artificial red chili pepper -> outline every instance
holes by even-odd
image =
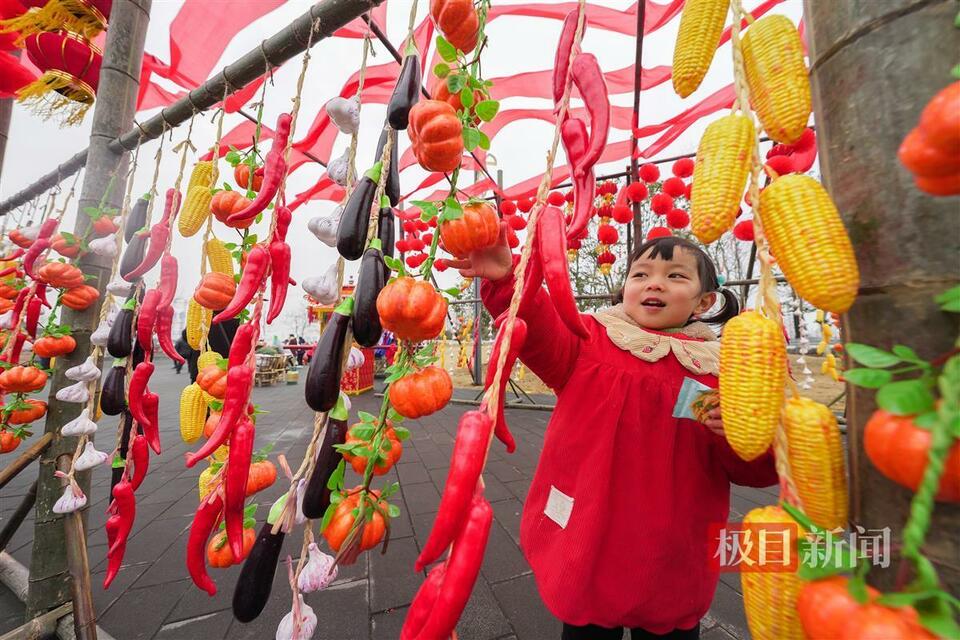
[[[122,565],[123,557],[125,553],[126,546],[125,542],[114,548],[114,542],[116,541],[121,519],[120,515],[114,514],[107,519],[104,527],[107,535],[108,547],[108,565],[103,584],[104,589],[108,588],[118,573]]]
[[[522,348],[527,336],[527,325],[525,321],[518,317],[515,321],[509,349],[499,384],[497,416],[494,428],[495,435],[506,447],[507,453],[512,453],[516,447],[514,439],[505,420],[504,405],[505,388],[509,381],[510,374]],[[499,329],[489,359],[484,388],[488,389],[493,383],[502,343],[506,332],[503,322],[507,317],[503,315],[498,320],[497,325]]]
[[[453,549],[446,563],[445,573],[439,594],[427,620],[417,637],[424,640],[444,640],[450,636],[473,590],[482,562],[493,518],[493,511],[479,489],[472,500],[466,520],[456,538]]]
[[[25,334],[18,332],[14,338],[14,343],[9,356],[5,361],[15,364],[19,362],[22,349],[24,345],[26,338]]]
[[[432,530],[415,564],[415,570],[420,571],[439,557],[448,547],[462,527],[483,468],[493,425],[486,411],[474,411],[465,412],[461,417],[451,459],[451,464]]]
[[[524,285],[518,310],[518,316],[529,317],[531,313],[536,313],[535,302],[537,292],[541,290],[543,283],[543,269],[536,241],[531,245],[531,252],[528,260],[526,273],[524,281]]]
[[[400,640],[414,640],[424,625],[437,600],[445,574],[445,564],[439,564],[433,567],[418,590],[408,610],[400,635]]]
[[[57,229],[59,225],[59,219],[54,218],[50,218],[45,221],[41,225],[36,239],[49,239]]]
[[[581,320],[569,279],[563,214],[557,207],[545,206],[538,219],[536,237],[545,279],[551,300],[559,316],[569,329],[582,338],[588,338],[589,334]]]
[[[288,207],[284,206],[279,206],[276,210],[276,221],[275,228],[272,240],[279,240],[284,241],[286,237],[292,218],[292,213]]]
[[[0,257],[0,261],[10,261],[15,260],[19,258],[25,254],[26,250],[22,248],[18,248],[11,253],[4,257]]]
[[[579,237],[586,229],[593,212],[593,206],[596,184],[592,166],[587,168],[582,173],[578,173],[582,166],[588,142],[586,123],[580,118],[572,117],[565,120],[561,127],[561,134],[564,147],[571,166],[574,197],[574,205],[571,221],[567,228],[566,236],[568,241]]]
[[[37,279],[37,276],[34,271],[34,265],[43,252],[50,248],[52,242],[47,238],[44,238],[35,240],[27,251],[23,259],[23,271],[32,278]]]
[[[159,430],[159,395],[153,392],[148,391],[144,396],[141,402],[144,414],[147,419],[147,423],[140,425],[152,450],[159,455],[161,452],[161,446]]]
[[[555,113],[559,113],[560,106],[566,86],[570,64],[570,56],[574,41],[578,18],[578,10],[574,9],[569,12],[565,18],[562,27],[555,58],[553,81],[553,95],[555,106]]]
[[[215,324],[234,317],[249,304],[266,278],[267,271],[270,265],[270,256],[266,248],[259,244],[251,249],[247,256],[240,282],[237,287],[233,298],[226,308],[211,319]]]
[[[253,348],[253,343],[255,336],[256,328],[251,321],[239,326],[230,345],[230,350],[228,356],[228,369],[237,366],[244,364]]]
[[[27,304],[25,327],[26,331],[31,338],[36,338],[36,334],[40,316],[40,312],[43,305],[43,299],[33,296]]]
[[[1,270],[0,273],[0,277],[8,276],[15,273],[19,270],[18,267],[14,266]]]
[[[166,306],[158,310],[155,329],[159,344],[163,352],[170,358],[181,365],[187,362],[177,351],[172,340],[172,335],[171,335],[174,310],[172,306]]]
[[[243,417],[230,436],[229,455],[224,480],[224,516],[228,541],[235,558],[243,557],[243,538],[244,502],[255,438],[255,428],[249,417]]]
[[[146,476],[149,466],[149,455],[147,438],[142,434],[137,434],[130,445],[130,454],[134,464],[134,472],[131,481],[134,491],[139,488]]]
[[[283,113],[279,116],[275,131],[273,145],[264,160],[264,178],[260,189],[253,201],[242,210],[229,216],[226,221],[231,224],[252,219],[265,210],[276,195],[286,175],[287,169],[284,155],[291,128],[292,118],[290,114]]]
[[[270,243],[269,248],[270,261],[272,269],[271,274],[271,297],[266,322],[271,323],[279,315],[283,308],[288,288],[289,275],[291,264],[291,248],[285,241],[275,240]]]
[[[227,381],[227,388],[220,419],[216,427],[205,443],[198,451],[186,455],[186,466],[191,467],[211,454],[223,444],[243,417],[253,385],[254,377],[254,369],[246,364],[228,368]]]
[[[119,523],[114,540],[110,546],[110,551],[115,551],[121,545],[125,544],[134,524],[136,512],[136,506],[133,487],[129,479],[125,478],[112,488],[113,501],[110,508],[119,516]]]
[[[138,364],[131,375],[128,388],[128,400],[129,410],[135,421],[138,422],[146,435],[148,426],[149,420],[144,410],[143,403],[144,397],[147,391],[147,385],[154,370],[154,363],[147,361]]]
[[[48,308],[52,308],[50,304],[47,299],[46,293],[47,283],[41,281],[36,283],[34,296],[40,299],[43,306],[45,306]]]
[[[145,254],[139,265],[131,271],[122,275],[124,280],[131,282],[141,277],[151,270],[165,253],[170,236],[170,226],[171,218],[175,216],[176,210],[179,206],[179,192],[172,188],[167,190],[163,216],[159,222],[153,225],[150,231],[149,245]]]
[[[30,295],[30,287],[26,286],[19,291],[12,308],[12,318],[15,323],[19,320],[21,313],[29,295]]]
[[[151,354],[153,346],[152,339],[154,328],[157,322],[158,310],[158,305],[160,300],[161,294],[158,289],[150,289],[145,294],[140,306],[137,319],[137,340],[141,348],[145,354]]]
[[[590,140],[579,169],[575,169],[575,175],[584,175],[587,169],[592,168],[600,158],[606,146],[610,121],[610,105],[608,93],[603,74],[596,57],[589,53],[581,53],[576,56],[571,67],[573,79],[583,99],[590,116]]]
[[[206,572],[205,557],[207,541],[218,521],[223,504],[222,500],[217,494],[213,494],[212,498],[208,498],[199,505],[193,519],[188,537],[186,562],[189,574],[195,585],[212,596],[216,594],[216,585]]]
[[[167,253],[161,260],[161,268],[159,281],[157,288],[161,294],[158,306],[161,309],[171,305],[176,294],[178,282],[178,260],[173,256]]]

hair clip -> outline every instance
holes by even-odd
[[[722,287],[726,282],[726,277],[723,275],[719,275],[717,276],[718,286]]]

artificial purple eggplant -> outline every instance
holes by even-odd
[[[323,439],[318,449],[316,462],[312,473],[305,488],[302,503],[302,512],[305,517],[312,519],[321,519],[330,503],[331,490],[327,486],[330,477],[342,460],[342,456],[335,446],[345,443],[348,426],[346,421],[329,418]]]
[[[358,183],[345,204],[337,233],[337,249],[341,256],[348,260],[356,260],[361,257],[366,246],[371,213],[381,170],[381,164],[377,161]]]
[[[321,335],[309,365],[305,386],[305,400],[313,411],[326,412],[334,407],[339,396],[345,344],[354,302],[353,298],[346,298],[335,310]]]
[[[100,399],[100,407],[103,414],[112,416],[122,414],[127,408],[127,404],[125,396],[125,386],[126,366],[124,362],[118,365],[116,364],[111,368],[103,382]]]
[[[406,130],[408,126],[408,118],[410,110],[418,101],[420,95],[421,79],[420,57],[413,38],[409,38],[401,71],[387,107],[387,119],[391,127],[396,130]]]
[[[268,602],[285,534],[282,530],[272,534],[272,524],[268,521],[263,525],[249,554],[244,562],[237,580],[233,596],[232,607],[235,618],[242,623],[249,623],[258,617]]]
[[[380,239],[382,255],[394,257],[395,239],[396,232],[395,229],[395,216],[391,207],[387,206],[382,206],[379,213],[378,232],[378,238]]]
[[[124,238],[125,242],[129,243],[136,232],[141,230],[146,224],[147,215],[150,199],[148,194],[138,199],[130,211],[125,223],[124,234]]]
[[[369,247],[364,253],[361,261],[360,270],[354,295],[355,299],[351,323],[354,340],[363,347],[371,347],[379,341],[382,334],[382,328],[379,315],[376,306],[376,300],[387,281],[388,274],[381,250],[381,243],[379,239],[374,239]]]
[[[392,145],[390,154],[388,171],[384,186],[384,192],[389,199],[391,206],[397,206],[400,200],[400,183],[399,178],[397,134],[395,130],[385,128],[382,132],[379,140],[375,156],[375,160],[382,161],[382,155],[383,149],[389,135],[392,140]]]

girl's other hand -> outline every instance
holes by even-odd
[[[499,237],[496,244],[481,250],[472,252],[467,259],[450,259],[445,261],[449,266],[457,269],[462,277],[478,277],[496,281],[508,276],[513,271],[513,261],[507,238],[507,224],[501,220]]]
[[[722,437],[725,435],[723,424],[721,417],[721,409],[718,407],[709,411],[706,415],[706,419],[703,424],[714,433]]]

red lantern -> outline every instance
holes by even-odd
[[[598,242],[605,245],[612,245],[617,243],[619,236],[617,229],[611,225],[607,224],[602,224],[598,227],[597,236]]]
[[[405,232],[409,233],[413,233],[417,231],[417,225],[415,220],[408,220],[402,223],[402,227]]]
[[[675,229],[681,229],[686,227],[690,221],[690,217],[687,212],[679,208],[675,208],[667,214],[666,221],[668,226]]]
[[[533,207],[534,203],[532,199],[528,198],[521,198],[517,200],[517,207],[521,212],[526,213],[530,212]]]
[[[564,195],[557,191],[553,191],[549,193],[547,200],[550,205],[558,207],[563,206],[565,200]]]
[[[667,194],[675,198],[683,196],[686,192],[686,186],[683,180],[677,177],[670,177],[662,183],[662,191]]]
[[[21,40],[35,34],[51,31],[65,30],[91,39],[107,27],[107,19],[111,10],[112,0],[19,0],[19,3],[29,10],[0,22],[0,29],[7,31],[19,31]]]
[[[612,266],[616,260],[616,256],[609,251],[604,251],[598,255],[597,260],[599,270],[604,274],[607,275],[611,272]]]
[[[649,195],[649,190],[644,182],[633,182],[626,188],[626,197],[632,202],[640,202],[646,200]]]
[[[674,200],[670,195],[663,193],[657,193],[651,200],[651,210],[656,214],[661,215],[665,215],[674,208]]]
[[[752,242],[754,241],[755,235],[753,223],[753,219],[749,219],[738,222],[734,227],[733,232],[734,237],[741,241]]]
[[[608,218],[612,217],[612,211],[613,207],[608,204],[604,203],[599,206],[594,208],[595,213],[600,219]]]
[[[526,228],[527,222],[522,216],[518,215],[512,215],[506,217],[507,225],[512,229],[518,231]]]
[[[657,181],[660,176],[660,171],[656,164],[647,163],[641,166],[638,172],[640,179],[647,183],[652,183]]]
[[[656,238],[663,237],[667,237],[673,235],[669,228],[661,226],[657,226],[650,229],[647,235],[646,239],[647,241],[652,240]]]
[[[672,172],[676,177],[685,178],[692,176],[694,169],[694,161],[690,158],[681,158],[674,162],[672,166]]]
[[[508,227],[507,231],[507,235],[508,245],[511,249],[516,249],[519,245],[519,239],[516,233],[513,229]]]
[[[502,215],[507,216],[515,214],[517,210],[517,206],[515,202],[508,200],[502,200],[500,204],[500,210]]]
[[[569,190],[571,191],[567,191],[564,197],[565,202],[570,203],[574,202],[574,194],[573,190]]]
[[[685,191],[684,196],[688,201],[691,200],[692,185],[692,181],[691,183],[687,183],[685,186]]]
[[[427,254],[423,253],[416,253],[410,255],[406,257],[406,262],[409,267],[414,269],[419,267],[427,258]]]
[[[0,98],[14,98],[21,89],[37,79],[37,75],[31,71],[25,66],[15,57],[5,52],[0,51]]]
[[[39,33],[28,38],[26,42],[26,51],[31,62],[43,72],[39,79],[23,88],[18,94],[19,100],[33,107],[35,111],[47,117],[62,113],[64,125],[78,124],[94,101],[99,79],[102,54],[94,45],[81,36],[64,31]],[[54,91],[63,96],[52,101],[48,100],[48,94]]]
[[[633,219],[633,210],[629,207],[625,205],[617,205],[613,207],[612,214],[613,219],[617,222],[623,224],[630,223]]]
[[[434,261],[434,268],[439,272],[445,272],[449,267],[445,259],[439,258]]]

